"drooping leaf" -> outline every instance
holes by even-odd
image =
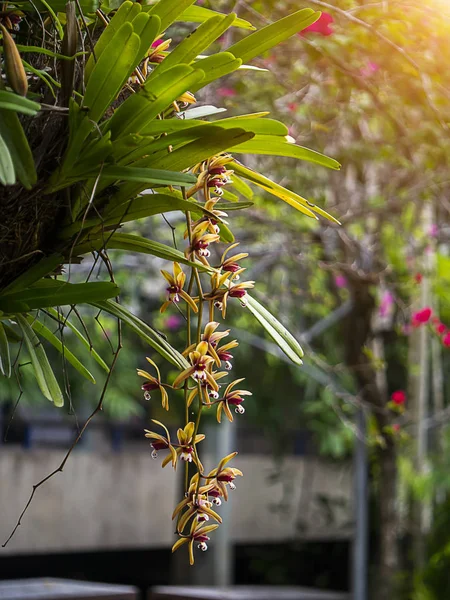
[[[106,179],[139,182],[148,184],[171,185],[182,186],[191,185],[195,183],[197,179],[195,176],[189,173],[183,173],[171,171],[147,168],[126,167],[116,166],[106,167],[102,172],[102,178]]]
[[[339,225],[339,223],[334,217],[322,209],[295,193],[274,182],[262,175],[248,168],[236,161],[232,161],[228,166],[244,178],[259,186],[260,188],[281,199],[307,216],[317,219],[316,213]]]
[[[133,314],[123,306],[112,300],[108,300],[104,302],[93,303],[94,306],[120,319],[134,331],[168,361],[179,369],[184,369],[190,366],[186,359],[174,348],[170,344],[159,332],[151,327],[146,323]]]
[[[294,364],[299,365],[303,364],[301,359],[304,354],[300,345],[290,332],[263,306],[256,300],[247,294],[246,299],[246,305],[248,309],[272,338],[278,346],[290,359]]]
[[[185,258],[184,254],[180,251],[164,244],[136,235],[115,233],[107,237],[100,233],[95,236],[91,236],[73,249],[74,256],[83,254],[104,248],[109,249],[116,249],[152,255],[172,262],[176,261],[191,266],[196,266],[199,270],[206,271],[212,270],[201,263],[195,263]]]
[[[0,295],[8,294],[22,290],[33,284],[53,271],[65,261],[61,254],[56,253],[42,259],[22,274],[20,275],[6,287],[1,291]]]
[[[65,359],[84,377],[94,384],[96,383],[95,379],[90,372],[80,361],[62,342],[57,336],[53,333],[40,321],[29,315],[28,321],[36,333],[40,336],[45,339],[62,354]]]
[[[62,393],[58,383],[51,367],[44,349],[25,316],[19,314],[15,317],[22,332],[24,341],[28,352],[36,379],[43,395],[49,400],[54,402],[55,406],[60,407],[64,406],[64,401]]]
[[[269,135],[257,135],[252,139],[232,149],[234,154],[255,154],[281,156],[290,157],[314,163],[336,170],[340,170],[340,164],[335,160],[318,152],[288,142],[284,139],[277,136]]]
[[[117,285],[111,282],[93,282],[74,284],[62,281],[48,279],[44,279],[27,289],[0,296],[0,309],[7,313],[22,312],[37,309],[62,305],[73,305],[84,302],[93,302],[110,298],[118,295],[120,290]]]
[[[9,345],[7,334],[3,325],[0,320],[0,371],[4,376],[9,378],[11,375],[11,365]]]
[[[9,91],[5,90],[0,90],[0,109],[10,110],[24,114],[33,116],[39,112],[40,108],[40,104],[39,104],[19,95]]]
[[[68,327],[84,345],[97,363],[109,374],[110,369],[106,363],[96,351],[90,343],[89,341],[73,323],[64,315],[53,308],[50,307],[46,309],[46,312],[53,316],[63,327]]]
[[[240,58],[245,63],[275,46],[312,24],[320,17],[320,13],[316,12],[309,8],[305,8],[289,15],[247,36],[227,49],[227,51],[232,53],[236,58]]]

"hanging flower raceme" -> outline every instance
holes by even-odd
[[[190,377],[200,382],[203,381],[207,381],[213,390],[218,391],[218,385],[207,366],[214,362],[214,358],[208,355],[208,344],[205,340],[196,345],[196,347],[194,351],[189,352],[189,359],[192,366],[184,370],[178,375],[173,384],[174,388],[180,387],[183,382]]]
[[[207,521],[211,518],[219,523],[223,523],[221,517],[211,508],[212,502],[208,500],[207,494],[199,493],[198,487],[196,482],[191,482],[187,495],[177,506],[174,511],[172,516],[172,520],[179,516],[179,519],[177,523],[177,529],[178,533],[182,534],[189,520],[193,517],[199,522],[203,522]]]
[[[161,464],[164,468],[170,461],[174,469],[176,469],[177,461],[179,459],[186,462],[194,462],[201,472],[203,468],[195,450],[195,445],[205,439],[205,435],[201,434],[196,434],[194,440],[195,423],[189,422],[183,429],[179,428],[177,432],[178,443],[171,442],[169,433],[166,427],[159,421],[152,419],[152,422],[162,427],[166,433],[166,437],[160,435],[149,430],[145,430],[145,437],[154,440],[151,444],[153,448],[152,457],[156,459],[158,450],[169,449],[170,453]]]
[[[167,391],[166,391],[161,382],[161,377],[159,369],[155,363],[147,356],[146,359],[155,369],[157,373],[157,378],[151,375],[146,371],[138,369],[137,374],[147,379],[147,381],[140,387],[144,392],[144,396],[146,400],[150,400],[151,396],[150,391],[158,389],[161,391],[162,407],[169,411],[169,403]]]
[[[223,397],[218,400],[217,413],[217,420],[220,424],[221,420],[222,410],[223,410],[229,421],[233,422],[233,416],[229,407],[234,405],[236,414],[242,414],[246,411],[241,404],[244,400],[243,396],[249,396],[253,394],[249,391],[245,390],[232,390],[235,386],[244,380],[244,378],[236,380],[228,385],[224,392]]]
[[[161,305],[160,312],[162,313],[173,303],[178,303],[181,297],[186,302],[195,313],[197,313],[198,309],[194,299],[186,293],[183,289],[186,280],[186,276],[178,263],[174,261],[173,266],[173,275],[164,270],[160,271],[170,285],[167,289],[168,296],[168,300]]]
[[[194,546],[197,542],[197,548],[203,551],[206,551],[208,547],[206,543],[211,539],[206,535],[219,527],[217,524],[202,526],[197,520],[193,520],[189,535],[181,537],[175,543],[172,548],[172,552],[174,552],[184,544],[188,543],[189,559],[191,567],[194,563]]]

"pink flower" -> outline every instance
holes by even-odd
[[[303,30],[298,34],[303,36],[306,33],[317,33],[323,36],[328,36],[334,33],[333,29],[329,25],[334,22],[333,16],[326,12],[322,12],[321,15],[317,21]]]
[[[392,425],[392,429],[394,433],[398,433],[400,430],[400,425],[397,423],[396,423]]]
[[[399,405],[403,405],[406,401],[406,394],[404,390],[396,390],[398,391],[394,391],[391,395],[391,400],[394,404]]]
[[[347,280],[345,276],[341,275],[336,275],[334,279],[335,284],[337,288],[343,288],[347,287]]]
[[[379,310],[379,314],[382,318],[383,317],[387,316],[390,311],[390,310],[394,303],[394,297],[392,293],[388,290],[386,290],[383,294],[382,298],[381,299]]]
[[[435,329],[437,334],[442,335],[442,334],[446,333],[447,329],[444,323],[438,322],[436,325]]]
[[[414,278],[415,282],[419,284],[421,283],[423,279],[423,275],[420,273],[416,273],[414,276]]]
[[[369,77],[379,70],[379,65],[371,61],[369,61],[366,66],[360,69],[360,75],[363,77]]]
[[[427,232],[430,237],[437,237],[439,233],[439,229],[437,225],[438,224],[431,224]]]
[[[287,104],[287,107],[290,112],[295,112],[299,106],[298,103],[294,102],[291,102]]]
[[[227,87],[219,87],[216,92],[218,96],[223,97],[233,97],[237,95],[237,93],[233,88]]]
[[[182,323],[183,320],[181,316],[177,315],[172,315],[167,317],[164,324],[167,329],[172,331],[178,329]]]
[[[412,319],[412,326],[417,327],[428,322],[432,314],[432,309],[429,307],[424,307],[424,308],[420,310],[413,314]]]
[[[450,348],[450,332],[449,332],[444,336],[442,341],[444,346],[448,348],[449,346]]]
[[[154,41],[151,46],[152,48],[156,48],[164,42],[164,40],[162,39],[158,39]]]

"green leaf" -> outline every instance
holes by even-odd
[[[87,219],[83,222],[79,221],[62,229],[59,235],[60,239],[68,239],[73,235],[82,229],[85,230],[92,227],[101,226],[102,228],[136,220],[150,216],[167,212],[176,211],[188,211],[200,214],[205,214],[217,220],[217,217],[208,211],[201,205],[189,200],[185,200],[174,195],[162,194],[145,194],[144,196],[133,199],[117,206],[113,204],[108,205],[104,210],[104,218],[99,218]]]
[[[152,15],[157,15],[161,21],[160,32],[164,31],[188,8],[196,1],[194,0],[160,0],[157,4],[151,7],[148,12]],[[145,10],[148,8],[144,6],[143,9]]]
[[[212,271],[212,268],[206,266],[201,263],[193,262],[185,258],[184,254],[180,251],[164,244],[141,237],[136,235],[115,233],[106,237],[100,233],[95,236],[90,236],[83,242],[73,249],[73,256],[80,255],[105,248],[108,249],[118,249],[127,251],[153,255],[172,262],[176,261],[190,266],[194,266],[203,271]]]
[[[34,373],[36,377],[39,387],[46,398],[54,403],[58,407],[62,407],[64,404],[63,396],[47,357],[44,348],[25,317],[19,314],[15,317],[19,326],[22,331],[25,344],[29,353]]]
[[[255,32],[229,47],[227,51],[232,53],[236,58],[240,58],[245,63],[275,46],[312,24],[320,17],[320,12],[316,12],[309,8],[305,8],[287,16],[282,19]]]
[[[12,110],[13,111],[33,116],[39,112],[40,108],[39,104],[28,99],[11,92],[4,90],[0,90],[0,109]]]
[[[269,135],[257,135],[252,139],[232,149],[234,154],[253,154],[270,155],[290,157],[314,163],[336,170],[340,170],[340,164],[335,160],[327,156],[304,147],[298,146],[285,140],[277,136]]]
[[[95,45],[95,57],[91,54],[86,64],[84,72],[85,83],[87,84],[90,78],[95,65],[104,52],[108,45],[112,40],[123,24],[131,22],[141,11],[141,5],[136,2],[126,1],[123,2],[101,34]]]
[[[140,47],[140,37],[133,32],[133,27],[131,23],[125,22],[115,34],[94,66],[85,91],[83,102],[83,106],[87,111],[89,117],[92,121],[97,122],[102,117],[106,110],[115,99],[136,63]]]
[[[168,153],[164,150],[134,163],[136,167],[145,167],[149,164],[158,169],[165,169],[173,171],[182,171],[213,156],[249,139],[253,137],[253,133],[248,133],[239,128],[231,129],[225,129],[217,128],[217,131],[213,137],[210,134],[199,137],[198,139]],[[137,195],[144,189],[142,185],[130,183],[123,185],[119,191],[113,196],[113,201],[119,203]],[[204,132],[210,132],[206,128]]]
[[[182,13],[177,20],[184,22],[202,23],[213,16],[220,14],[222,14],[215,11],[199,6],[191,6]],[[254,30],[255,28],[252,24],[245,20],[240,18],[236,18],[233,23],[233,27],[236,27],[250,30]]]
[[[301,359],[304,354],[302,349],[298,342],[286,328],[262,305],[256,300],[247,294],[245,300],[246,306],[252,314],[264,328],[278,346],[294,364],[299,365],[303,364]]]
[[[7,145],[0,133],[0,183],[3,185],[15,185],[16,179],[14,165],[12,158]]]
[[[42,258],[39,262],[32,266],[1,291],[0,296],[23,290],[55,270],[60,265],[65,261],[61,254],[54,254],[47,257]]]
[[[146,168],[124,167],[116,166],[106,167],[102,172],[102,178],[105,179],[140,182],[148,184],[173,185],[182,186],[191,185],[196,183],[197,179],[194,175],[187,173],[183,173],[171,171]]]
[[[3,110],[0,110],[0,130],[2,139],[7,148],[13,164],[16,176],[22,185],[27,189],[31,189],[36,182],[37,178],[33,157],[23,129],[17,114],[9,110]]]
[[[127,98],[116,111],[108,125],[108,129],[111,129],[113,139],[123,135],[140,133],[144,130],[146,125],[162,112],[174,101],[204,77],[204,73],[200,70],[195,70],[187,65],[177,65],[155,77],[151,79],[151,86],[147,81],[140,93],[134,94]]]
[[[62,14],[65,10],[66,0],[48,0],[45,4],[40,0],[34,0],[31,2],[18,0],[14,4],[20,6],[21,10],[36,13],[36,11],[45,13],[48,9],[49,5],[55,13],[61,12]],[[96,12],[100,4],[98,0],[80,0],[79,4],[84,15]],[[79,10],[77,1],[77,13]]]
[[[232,180],[232,187],[240,194],[249,200],[253,199],[253,191],[250,186],[243,181],[243,180],[233,173]],[[252,205],[252,203],[249,204]]]
[[[0,320],[0,370],[5,377],[10,377],[12,372],[11,365],[9,346],[8,338],[4,326]]]
[[[62,341],[47,328],[43,323],[31,316],[28,316],[28,321],[36,333],[45,339],[60,352],[67,361],[84,377],[94,384],[96,383],[95,379],[91,373],[67,347],[63,345]]]
[[[73,305],[84,302],[93,302],[110,298],[118,295],[120,290],[116,284],[109,282],[93,282],[74,284],[62,281],[48,279],[40,281],[32,287],[22,291],[0,296],[0,310],[11,313],[16,312],[22,312],[34,309],[66,305]]]
[[[173,365],[180,369],[188,369],[190,365],[186,359],[174,348],[170,344],[161,334],[129,311],[126,308],[114,301],[109,300],[104,302],[99,302],[92,304],[96,307],[120,319],[134,331],[162,356]]]
[[[221,210],[229,212],[230,211],[245,209],[252,207],[255,204],[252,202],[238,202],[231,204],[229,204],[224,202],[220,202],[215,205],[215,209],[217,210]]]
[[[88,349],[90,353],[96,362],[109,374],[110,369],[106,363],[96,351],[92,346],[89,341],[73,323],[67,319],[64,315],[53,308],[51,307],[46,309],[46,312],[53,316],[61,325],[65,327],[67,326]]]
[[[200,88],[204,87],[214,81],[239,69],[242,65],[242,60],[237,58],[232,54],[228,52],[220,52],[196,61],[193,66],[196,69],[200,69],[204,71],[206,77],[201,82],[194,85],[191,89],[192,92],[196,92]]]
[[[339,225],[339,222],[333,216],[297,194],[279,185],[262,175],[248,168],[236,161],[233,161],[227,166],[246,179],[257,185],[269,193],[281,199],[302,213],[312,218],[317,219],[316,213]]]
[[[227,15],[216,15],[200,25],[194,32],[189,35],[173,50],[165,58],[155,69],[150,78],[151,79],[172,67],[182,63],[189,64],[207,48],[231,26],[236,17],[234,13]]]

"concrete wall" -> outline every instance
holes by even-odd
[[[7,554],[105,549],[167,547],[173,543],[172,511],[177,501],[177,481],[170,466],[161,469],[160,460],[152,460],[148,449],[139,445],[119,453],[77,450],[70,458],[64,470],[38,489],[22,524],[6,548],[0,548],[0,557]],[[349,467],[303,457],[291,457],[285,460],[280,470],[269,457],[256,455],[240,455],[233,463],[244,472],[244,477],[236,480],[237,489],[231,493],[231,529],[234,540],[238,542],[280,541],[296,536],[298,522],[302,521],[307,527],[300,533],[307,538],[349,537],[351,474]],[[33,485],[57,466],[63,456],[63,451],[38,449],[31,451],[3,446],[0,451],[0,542],[7,538],[29,496]],[[339,506],[334,506],[331,511],[321,509],[318,494],[334,498]],[[206,456],[206,468],[212,467]]]

